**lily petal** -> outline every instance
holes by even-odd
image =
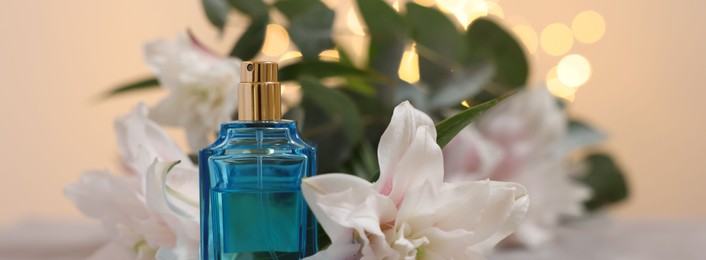
[[[489,178],[504,156],[504,153],[500,146],[482,136],[475,127],[469,126],[464,129],[445,146],[443,150],[444,154],[444,160],[445,180],[449,182],[471,180],[480,180]]]
[[[423,231],[422,235],[432,242],[425,246],[423,252],[418,257],[422,259],[470,259],[464,256],[466,247],[471,243],[474,233],[470,231],[462,229],[458,229],[450,231],[445,231],[439,228],[432,227]],[[473,259],[480,259],[478,258],[470,258]]]
[[[109,232],[116,233],[115,226],[119,223],[128,223],[134,218],[147,218],[150,214],[140,200],[138,192],[139,187],[139,183],[136,177],[116,176],[106,172],[88,172],[83,174],[78,182],[66,186],[64,190],[65,195],[71,200],[82,213],[91,218],[102,220],[104,225]],[[115,194],[120,194],[120,196],[115,196]]]
[[[437,201],[435,209],[437,218],[434,226],[448,231],[458,229],[474,230],[475,225],[479,222],[482,215],[486,209],[490,191],[490,181],[469,181],[453,183],[445,183],[443,187],[435,199]]]
[[[333,259],[348,260],[355,260],[360,258],[360,256],[357,256],[359,249],[360,251],[361,244],[346,244],[339,243],[335,244],[332,244],[324,250],[320,251],[314,255],[304,258],[304,260],[329,260]]]
[[[407,100],[398,105],[394,110],[390,123],[388,127],[381,137],[378,149],[378,158],[380,166],[380,178],[376,185],[376,189],[380,191],[384,194],[389,194],[392,187],[392,179],[401,159],[406,153],[416,136],[417,130],[420,126],[429,126],[429,134],[436,140],[436,132],[433,122],[429,116],[413,107]]]
[[[181,150],[175,141],[169,136],[165,130],[156,123],[149,119],[149,110],[144,103],[139,103],[130,114],[115,120],[114,127],[116,134],[119,153],[134,173],[143,173],[147,167],[138,161],[142,158],[158,158],[168,161],[175,161],[179,160],[183,161],[187,164],[191,164],[186,155]],[[140,152],[146,152],[141,155]]]
[[[310,178],[307,178],[302,181],[302,193],[312,211],[328,236],[332,243],[353,243],[353,231],[349,228],[342,226],[334,221],[331,217],[327,215],[323,208],[319,205],[319,201],[329,194],[341,192],[351,189],[358,191],[371,190],[372,184],[360,178],[351,175],[345,174],[330,173]],[[365,196],[369,194],[367,192],[359,196]]]
[[[168,176],[172,177],[172,183],[177,183],[183,186],[186,178],[195,178],[196,172],[183,170],[185,169],[175,168],[180,161],[166,162],[155,160],[149,169],[145,181],[146,191],[145,189],[146,204],[155,211],[167,215],[176,215],[184,219],[197,220],[199,217],[199,209],[192,204],[196,201],[195,194],[180,193],[181,188],[175,189],[167,185],[168,181]],[[195,184],[192,180],[191,184]]]
[[[490,182],[490,195],[486,209],[476,227],[476,240],[472,248],[477,251],[485,255],[498,243],[503,239],[513,233],[526,217],[529,206],[529,197],[524,186],[515,183],[501,182]]]
[[[436,142],[434,127],[424,126],[417,127],[415,135],[403,156],[390,176],[387,176],[391,184],[389,196],[396,204],[399,204],[409,188],[419,186],[426,182],[428,182],[434,190],[438,190],[442,183],[444,175],[442,150]]]

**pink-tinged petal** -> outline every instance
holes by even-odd
[[[502,180],[507,180],[506,176],[525,167],[525,163],[541,159],[555,149],[565,135],[566,129],[566,117],[564,113],[558,106],[555,99],[546,88],[541,87],[533,89],[526,89],[507,99],[491,109],[474,124],[483,135],[501,146],[505,154],[495,174],[503,176]]]
[[[366,260],[387,259],[399,259],[399,255],[390,245],[387,240],[389,234],[385,231],[384,236],[374,235],[369,235],[360,239],[363,241],[363,246],[361,249],[361,260],[366,259]],[[392,224],[380,224],[387,226]],[[388,231],[392,231],[390,228]]]
[[[474,127],[470,126],[463,130],[443,148],[445,176],[445,180],[453,182],[457,181],[474,180],[488,179],[504,156],[503,150],[496,144],[492,140],[484,138]]]
[[[395,206],[388,198],[376,193],[372,189],[368,190],[361,190],[347,189],[346,191],[328,194],[327,196],[321,198],[317,203],[330,218],[339,225],[360,231],[361,234],[367,234],[381,236],[383,235],[380,225],[394,220],[395,210]]]
[[[402,201],[409,188],[419,186],[426,182],[428,182],[434,190],[438,190],[442,183],[444,174],[443,163],[443,157],[441,149],[436,142],[436,139],[434,127],[425,126],[421,126],[416,129],[414,137],[404,154],[400,159],[397,166],[389,177],[392,185],[389,196],[397,205]]]
[[[466,182],[445,183],[435,199],[437,202],[435,206],[436,217],[435,226],[443,230],[453,230],[457,229],[474,230],[476,224],[481,218],[483,213],[486,209],[490,190],[490,181],[464,181]]]
[[[344,207],[352,207],[352,204],[364,201],[367,196],[371,196],[375,194],[370,183],[360,178],[351,175],[343,174],[325,174],[313,177],[302,180],[302,193],[310,208],[328,235],[334,243],[343,243],[347,242],[352,243],[353,235],[353,230],[340,224],[338,219],[334,219],[325,211],[320,202],[333,194],[344,193],[348,191],[354,191],[358,193],[353,197],[348,199],[353,202],[341,203],[342,216],[347,213]],[[328,207],[329,211],[335,210]]]
[[[427,182],[419,186],[409,189],[402,203],[400,204],[396,219],[396,228],[401,228],[401,225],[411,225],[418,231],[434,225],[436,210],[435,205],[444,201],[437,200],[434,188],[430,183]],[[416,236],[413,232],[410,236]],[[414,232],[414,230],[409,231]]]
[[[418,248],[423,248],[430,243],[429,239],[425,236],[419,234],[415,229],[419,229],[420,228],[409,223],[401,223],[396,229],[396,234],[391,244],[393,249],[400,255],[395,258],[413,259],[417,259]]]
[[[395,109],[389,125],[381,137],[378,149],[378,158],[380,166],[380,176],[379,180],[376,184],[376,189],[387,195],[392,191],[392,180],[401,159],[406,153],[416,136],[417,129],[422,126],[427,126],[430,134],[435,141],[436,133],[433,122],[429,116],[413,107],[407,100],[398,105]]]
[[[480,220],[474,230],[476,234],[472,248],[476,251],[486,254],[499,242],[514,232],[526,217],[529,206],[529,198],[524,187],[518,184],[503,182],[490,182],[490,194],[487,206]]]
[[[427,238],[431,242],[425,246],[418,257],[421,259],[468,259],[465,254],[465,250],[471,242],[474,235],[472,231],[461,229],[446,231],[436,227],[432,227],[421,231],[421,235]],[[479,259],[477,258],[469,258],[472,259]]]
[[[347,247],[351,244],[358,244],[363,257],[374,255],[379,258],[392,251],[386,243],[378,243],[385,240],[381,225],[392,225],[396,212],[396,207],[390,199],[378,193],[369,182],[357,177],[345,174],[326,174],[305,179],[302,185],[304,196],[322,226],[331,239],[333,245]]]
[[[345,244],[339,243],[337,244],[333,244],[321,251],[312,256],[304,258],[304,260],[329,260],[333,259],[348,260],[355,260],[361,257],[357,255],[360,249],[361,245],[359,244]]]
[[[215,58],[221,58],[216,52],[212,50],[203,44],[191,31],[187,31],[187,35],[190,41],[194,48],[199,50],[205,53],[206,54],[213,56]]]

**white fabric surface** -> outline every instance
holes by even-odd
[[[84,259],[109,240],[99,223],[95,222],[81,221],[63,222],[39,220],[27,220],[0,231],[0,259],[5,260],[65,260]]]
[[[706,259],[706,220],[676,221],[611,221],[606,218],[597,218],[592,220],[578,222],[561,229],[556,242],[530,251],[526,249],[514,249],[498,251],[490,256],[488,260],[592,260],[596,259],[607,260],[662,260],[666,259],[695,260]],[[94,222],[54,222],[30,220],[0,231],[0,260],[65,260],[84,259],[108,240],[101,226]]]
[[[519,249],[499,251],[490,256],[489,260],[583,260],[665,260],[669,259],[690,260],[701,260],[706,259],[706,220],[672,221],[609,221],[605,219],[599,219],[580,222],[559,230],[560,234],[555,243],[546,245],[531,251],[524,249]]]

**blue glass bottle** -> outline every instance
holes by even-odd
[[[280,88],[276,78],[277,64],[269,62],[244,62],[239,89],[239,121],[223,124],[217,140],[210,146],[199,152],[201,206],[201,259],[234,260],[278,259],[282,260],[299,259],[313,254],[317,251],[316,220],[309,211],[300,190],[302,178],[315,175],[315,148],[300,137],[295,122],[281,120],[280,103]]]

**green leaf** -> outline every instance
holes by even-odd
[[[399,14],[389,5],[381,0],[358,0],[357,2],[361,16],[366,24],[371,38],[368,50],[368,57],[369,67],[385,76],[387,82],[373,84],[375,93],[380,97],[380,101],[387,107],[393,107],[396,105],[394,101],[396,89],[400,86],[401,81],[398,75],[399,66],[404,50],[407,41],[406,37],[409,31],[409,27],[403,17]]]
[[[595,210],[625,200],[629,195],[629,191],[625,177],[622,172],[609,155],[601,153],[590,154],[586,159],[586,163],[590,168],[586,175],[577,179],[593,190],[592,198],[585,203],[585,207],[589,210]]]
[[[529,73],[529,67],[527,58],[519,42],[509,33],[493,21],[486,18],[478,18],[469,27],[466,33],[466,39],[469,56],[469,60],[480,58],[492,61],[496,68],[496,75],[494,78],[495,83],[499,84],[506,87],[515,88],[526,85]]]
[[[213,25],[219,29],[219,31],[222,31],[226,23],[229,11],[229,7],[225,0],[202,0],[202,4],[206,14],[208,21]]]
[[[353,92],[370,97],[374,97],[376,94],[376,90],[365,77],[361,77],[353,75],[349,75],[344,77],[347,83],[344,85],[345,89],[350,90]],[[339,57],[340,58],[339,62],[344,65],[350,67],[356,68],[350,56],[346,51],[342,49],[338,49]],[[384,80],[384,75],[379,75],[380,80]],[[375,74],[374,72],[370,74]]]
[[[291,40],[295,43],[300,50],[304,59],[317,59],[320,52],[335,47],[331,38],[333,24],[335,13],[319,1],[301,0],[291,0],[278,2],[274,5],[288,17],[290,23],[287,29]]]
[[[472,67],[463,67],[461,63],[465,58],[466,53],[465,42],[462,34],[455,24],[444,14],[438,10],[411,3],[407,4],[407,19],[412,27],[411,37],[416,41],[416,46],[419,57],[420,79],[428,85],[432,94],[448,85],[453,85],[452,79],[460,75],[465,76],[470,74],[466,72],[472,70]],[[459,96],[459,98],[464,99],[468,96]],[[439,104],[436,100],[434,103]]]
[[[253,18],[250,25],[240,38],[232,50],[230,56],[239,58],[242,60],[249,60],[256,56],[262,47],[264,43],[265,38],[266,30],[269,20],[269,15],[263,15],[258,17]]]
[[[141,79],[116,88],[111,90],[103,95],[102,94],[103,98],[108,98],[113,96],[127,93],[139,90],[153,89],[159,87],[159,81],[155,78],[151,77],[149,78]]]
[[[408,29],[402,16],[401,16],[387,3],[381,0],[356,0],[362,17],[366,24],[372,40],[376,42],[393,42],[405,39]]]
[[[379,171],[379,169],[376,152],[375,151],[369,142],[362,142],[354,149],[352,157],[346,162],[340,172],[344,172],[352,174],[367,180],[371,180]]]
[[[278,9],[290,20],[305,13],[316,6],[320,5],[322,3],[318,0],[280,0],[276,2],[275,1],[274,6]]]
[[[317,60],[302,60],[302,61],[285,66],[279,70],[279,80],[284,81],[295,80],[303,76],[311,76],[319,79],[328,77],[339,76],[343,77],[350,76],[364,77],[374,79],[375,75],[374,73],[362,70],[352,66],[338,62],[334,62]]]
[[[394,108],[385,106],[376,95],[369,95],[358,92],[349,88],[339,88],[342,92],[355,103],[361,115],[361,122],[363,123],[365,132],[364,133],[365,141],[369,142],[374,147],[372,148],[377,149],[377,145],[383,133],[389,124]]]
[[[469,66],[463,69],[463,73],[457,73],[443,84],[441,88],[436,88],[432,94],[429,101],[429,109],[433,110],[448,107],[459,104],[460,102],[469,98],[480,90],[492,77],[495,71],[494,67],[488,63],[482,63],[475,66]]]
[[[320,83],[316,78],[302,78],[300,82],[302,86],[303,94],[302,106],[305,112],[305,117],[302,132],[307,139],[317,143],[319,168],[321,172],[331,171],[339,168],[344,161],[349,157],[353,148],[362,137],[363,129],[363,125],[356,105],[345,95],[336,89],[328,88]]]
[[[330,239],[321,225],[321,223],[317,223],[317,240],[319,249],[322,250],[328,247],[331,243],[331,239]],[[313,214],[310,210],[308,214]]]
[[[487,102],[474,106],[442,121],[436,124],[437,136],[437,142],[441,148],[445,147],[459,132],[476,119],[480,117],[483,113],[491,108],[498,103],[498,100],[492,100]]]
[[[454,23],[444,14],[439,10],[422,6],[414,3],[407,3],[407,20],[411,26],[412,31],[411,36],[416,41],[418,52],[425,57],[435,63],[445,65],[445,67],[453,67],[465,58],[465,49],[463,36]]]
[[[396,87],[395,97],[394,99],[396,103],[404,101],[409,101],[419,110],[429,113],[429,94],[428,87],[423,83],[412,84],[403,81],[397,89]]]
[[[607,135],[600,131],[583,122],[575,120],[568,121],[567,134],[561,144],[557,151],[558,154],[564,154],[573,150],[599,144],[607,139]]]
[[[228,3],[239,11],[248,15],[251,17],[259,17],[268,14],[268,9],[269,9],[268,5],[261,0],[228,0]]]

